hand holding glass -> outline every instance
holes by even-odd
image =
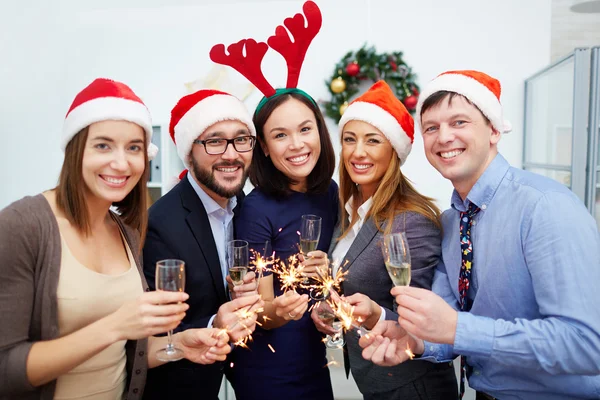
[[[321,301],[316,304],[316,311],[319,318],[324,324],[332,326],[336,333],[333,335],[327,335],[325,344],[327,348],[341,348],[344,346],[345,342],[342,332],[342,325],[341,321],[337,320],[336,315],[330,305],[325,301]]]
[[[239,286],[243,284],[243,280],[248,271],[249,261],[249,255],[248,242],[243,240],[232,240],[227,243],[227,255],[229,275],[232,281],[234,286]]]
[[[155,282],[156,290],[171,291],[176,291],[183,292],[185,287],[185,265],[184,261],[175,259],[160,260],[156,264]],[[183,351],[175,347],[172,343],[172,330],[169,330],[168,335],[168,343],[166,348],[158,350],[156,354],[158,360],[167,362],[181,360],[184,356]]]
[[[411,279],[411,259],[408,244],[405,233],[401,232],[384,235],[384,243],[382,247],[383,256],[386,268],[394,286],[409,286]]]

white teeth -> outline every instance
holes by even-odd
[[[353,164],[356,169],[366,169],[372,166],[372,164]]]
[[[116,184],[120,184],[124,182],[125,182],[126,178],[120,178],[120,179],[103,176],[103,179],[107,181],[108,182]]]
[[[301,162],[307,159],[309,155],[307,154],[304,155],[288,159],[292,162]]]
[[[440,153],[441,157],[446,159],[455,157],[456,156],[462,153],[465,150],[453,150],[455,151],[446,152],[442,152]]]
[[[237,167],[233,167],[229,168],[218,168],[216,169],[222,172],[234,172],[239,168]]]

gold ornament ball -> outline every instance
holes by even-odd
[[[346,83],[341,77],[337,77],[331,82],[330,87],[333,93],[334,93],[338,94],[343,92],[346,88]]]
[[[349,105],[348,102],[344,102],[339,108],[339,111],[340,115],[343,115],[346,110],[347,109]]]

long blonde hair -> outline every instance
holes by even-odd
[[[391,232],[392,223],[384,224],[390,221],[397,215],[404,212],[412,211],[423,215],[434,223],[437,227],[441,229],[440,217],[441,213],[438,207],[434,204],[433,199],[419,193],[402,173],[400,167],[400,160],[395,151],[390,164],[373,196],[372,205],[364,220],[372,217],[378,230],[386,234]],[[349,217],[349,225],[346,218],[341,218],[342,238],[346,236],[358,219],[358,208],[366,199],[361,199],[359,188],[352,180],[342,159],[340,165],[340,203],[343,213],[348,199],[353,198],[352,213]],[[385,230],[382,228],[386,224]]]

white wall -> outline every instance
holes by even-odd
[[[39,192],[55,185],[62,158],[58,145],[63,118],[75,94],[97,76],[103,76],[125,81],[144,99],[157,123],[167,125],[171,108],[185,91],[184,83],[202,77],[213,66],[207,54],[211,46],[219,41],[228,44],[245,37],[265,40],[285,17],[301,10],[302,1],[204,1],[201,6],[185,0],[55,1],[30,0],[17,2],[3,2],[0,6],[0,134],[3,140],[0,155],[0,208],[25,195]],[[512,121],[515,131],[502,139],[500,149],[512,164],[519,166],[522,158],[523,80],[550,62],[550,0],[505,0],[499,1],[459,0],[451,2],[443,0],[400,1],[396,0],[320,0],[324,24],[307,55],[299,85],[318,99],[328,99],[323,81],[331,75],[334,64],[350,49],[357,49],[365,42],[376,45],[379,51],[403,50],[406,60],[418,74],[421,86],[442,71],[450,69],[481,69],[501,80],[506,117]],[[440,206],[447,207],[451,188],[428,164],[423,154],[422,143],[417,133],[413,151],[403,170],[422,192],[437,199]],[[271,50],[263,62],[267,78],[276,85],[284,85],[286,73],[283,59]],[[255,93],[247,102],[252,109],[260,97]],[[331,126],[337,148],[337,131]]]

